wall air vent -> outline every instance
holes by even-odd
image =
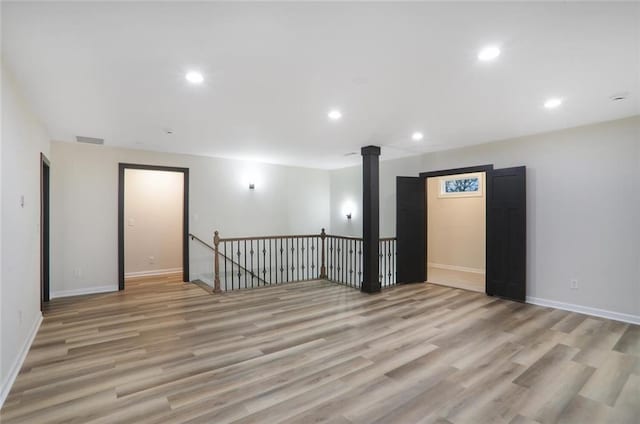
[[[77,142],[82,143],[94,144],[99,145],[103,145],[104,143],[104,139],[98,138],[80,136],[76,136]]]

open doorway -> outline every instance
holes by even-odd
[[[119,290],[124,289],[126,280],[145,278],[159,278],[179,275],[183,281],[189,281],[188,257],[188,169],[184,168],[165,167],[131,164],[120,164],[119,181]]]
[[[40,223],[41,260],[40,269],[40,285],[41,291],[40,302],[40,310],[44,311],[44,304],[49,301],[50,297],[50,160],[41,152],[40,159],[41,180],[40,201],[41,207],[40,214],[41,218]]]
[[[524,302],[526,297],[526,237],[527,233],[526,214],[526,166],[496,169],[491,165],[478,166],[420,173],[419,177],[397,176],[396,181],[396,246],[397,280],[398,284],[430,281],[427,263],[427,216],[428,203],[426,182],[430,178],[475,173],[483,173],[485,177],[484,186],[486,199],[485,204],[485,286],[486,294]]]
[[[452,174],[426,178],[425,186],[427,203],[426,216],[427,239],[426,260],[427,268],[426,273],[428,282],[436,284],[479,292],[486,292],[486,197],[486,172],[473,172],[475,173]]]

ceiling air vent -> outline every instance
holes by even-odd
[[[76,136],[77,142],[82,143],[94,144],[99,145],[103,145],[104,143],[104,139],[98,138],[80,136]]]

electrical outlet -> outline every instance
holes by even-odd
[[[79,268],[75,268],[73,271],[73,273],[74,277],[79,278],[82,276],[82,270]]]
[[[150,264],[155,264],[155,258],[154,256],[150,256],[148,257],[149,263]]]
[[[574,279],[570,281],[570,288],[574,290],[577,290],[578,288],[578,280]]]
[[[22,323],[23,317],[23,313],[22,310],[18,310],[18,321],[21,326]]]

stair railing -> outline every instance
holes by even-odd
[[[320,234],[284,235],[249,237],[221,238],[218,231],[214,232],[213,242],[214,258],[214,292],[228,291],[294,282],[323,279],[357,288],[361,287],[363,271],[363,238],[329,235],[322,229]],[[388,287],[395,284],[395,252],[396,238],[381,238],[379,250],[379,276],[382,287]]]

